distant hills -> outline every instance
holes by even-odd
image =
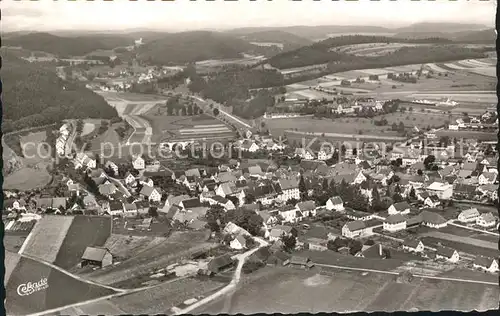
[[[254,42],[277,43],[282,44],[283,51],[287,51],[310,45],[314,41],[331,37],[353,34],[393,36],[400,38],[420,38],[439,37],[461,42],[482,43],[493,43],[496,37],[494,30],[483,25],[475,24],[445,23],[416,23],[409,26],[397,28],[363,25],[342,26],[338,25],[313,26],[265,27],[238,28],[221,32],[211,31],[195,31],[174,33],[146,30],[138,30],[119,32],[60,32],[49,33],[35,32],[13,32],[3,34],[3,45],[21,47],[28,50],[48,52],[61,57],[74,56],[83,56],[97,50],[109,50],[118,47],[133,45],[135,39],[142,38],[145,45],[138,49],[140,59],[152,61],[165,64],[170,63],[183,63],[211,59],[238,58],[243,53],[263,55],[271,57],[282,52],[280,48],[274,46],[266,47],[250,44]]]
[[[127,46],[133,44],[129,38],[113,35],[91,35],[72,37],[57,36],[49,33],[34,32],[36,33],[22,34],[18,36],[5,37],[2,41],[3,46],[8,46],[21,47],[28,50],[37,51],[42,51],[63,57],[68,56],[82,56],[99,49],[103,50],[107,50],[123,46]]]
[[[258,42],[279,43],[285,46],[299,48],[297,47],[308,45],[313,43],[313,41],[303,37],[301,37],[291,33],[279,30],[269,30],[265,31],[260,31],[243,35],[239,37],[250,42]]]

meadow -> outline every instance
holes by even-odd
[[[410,283],[397,283],[394,276],[369,273],[364,275],[359,272],[334,271],[332,276],[318,273],[318,270],[307,271],[291,268],[276,268],[266,267],[267,273],[259,271],[262,276],[253,279],[229,298],[219,300],[195,312],[195,314],[240,313],[248,314],[260,312],[264,313],[335,312],[375,311],[422,310],[438,311],[443,310],[458,310],[462,311],[494,309],[498,306],[498,288],[493,286],[445,281],[424,280],[416,279]]]

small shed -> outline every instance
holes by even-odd
[[[207,268],[209,273],[212,274],[216,274],[230,267],[234,264],[234,262],[228,254],[227,254],[220,256],[213,259],[209,262]]]
[[[109,250],[105,248],[95,247],[87,247],[81,259],[81,267],[89,265],[103,267],[109,266],[113,263],[113,259],[112,255]]]

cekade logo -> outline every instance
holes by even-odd
[[[26,296],[34,293],[35,292],[48,288],[47,278],[43,278],[39,280],[41,281],[35,282],[37,283],[29,282],[24,284],[20,284],[17,288],[17,291],[18,295],[22,296]]]

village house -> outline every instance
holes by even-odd
[[[476,224],[479,226],[486,228],[490,227],[494,227],[496,223],[496,219],[491,212],[487,213],[484,213],[479,216],[476,220]]]
[[[342,228],[342,236],[349,238],[364,237],[369,236],[373,234],[373,226],[372,229],[368,228],[367,227],[364,221],[356,220],[357,221],[352,221],[345,224]]]
[[[483,270],[492,273],[497,272],[499,271],[499,267],[498,262],[496,259],[484,257],[482,256],[476,256],[475,261],[474,259],[473,266],[474,268]]]
[[[403,250],[409,251],[410,252],[421,253],[423,252],[425,247],[424,246],[423,242],[421,240],[411,239],[406,239],[403,244],[402,246]]]
[[[276,241],[280,240],[283,236],[289,236],[296,235],[297,233],[296,229],[290,226],[282,225],[277,225],[271,229],[269,233],[269,237],[268,237],[270,241]]]
[[[136,179],[134,175],[133,175],[129,172],[128,171],[125,175],[124,180],[125,184],[128,185],[135,185],[136,183]]]
[[[306,201],[297,203],[295,207],[301,212],[304,217],[308,217],[315,216],[316,214],[316,202],[311,200],[312,201]]]
[[[334,196],[336,197],[331,197],[326,203],[326,209],[331,211],[332,210],[339,211],[343,211],[344,209],[344,205],[342,200],[340,196]]]
[[[109,204],[109,209],[108,213],[113,216],[119,216],[123,215],[124,211],[124,207],[122,203],[123,202],[115,201],[111,201]]]
[[[283,220],[283,222],[289,223],[293,223],[298,222],[302,220],[304,216],[295,206],[289,205],[284,205],[278,209],[278,213],[281,217]]]
[[[279,185],[281,190],[281,194],[277,198],[283,202],[285,202],[291,199],[299,200],[300,198],[299,184],[298,181],[294,180],[286,179],[280,179],[279,181]]]
[[[454,249],[445,247],[437,247],[436,255],[436,259],[443,259],[449,262],[454,263],[458,262],[459,260],[459,256],[458,252]]]
[[[388,231],[393,232],[406,229],[407,219],[402,215],[398,213],[398,214],[391,215],[384,220],[383,223],[383,229]]]
[[[307,148],[296,148],[295,151],[295,156],[297,156],[303,159],[308,160],[314,160],[315,158],[314,152],[311,150]]]
[[[247,246],[246,240],[244,236],[242,235],[237,235],[230,243],[230,248],[238,250],[245,249]]]
[[[431,195],[435,195],[441,200],[447,200],[451,198],[453,193],[453,185],[446,183],[438,182],[434,182],[426,188],[427,192]]]
[[[136,203],[125,203],[124,206],[124,215],[128,217],[132,217],[137,216],[138,212],[137,207],[135,204]]]
[[[457,218],[459,222],[465,223],[476,222],[476,221],[480,216],[480,214],[477,208],[471,208],[469,209],[463,210],[458,216]]]
[[[155,187],[151,186],[144,185],[141,190],[139,194],[150,201],[155,202],[160,202],[161,200],[162,195],[160,189]]]
[[[411,208],[408,202],[398,202],[400,203],[395,203],[391,205],[388,209],[388,211],[389,215],[402,214],[409,214],[410,212],[410,208]]]
[[[424,210],[418,216],[421,221],[420,223],[425,226],[438,229],[442,228],[447,226],[447,220],[445,219],[440,215],[434,212]]]
[[[225,198],[225,197],[233,195],[237,192],[237,189],[235,183],[229,182],[225,182],[218,186],[216,190],[215,191],[216,195],[218,195]]]
[[[381,244],[377,243],[362,250],[356,254],[354,255],[357,257],[365,258],[380,259],[386,259],[386,255],[383,250],[383,248]]]
[[[113,261],[113,257],[109,250],[105,248],[93,247],[87,247],[81,259],[80,266],[83,267],[89,265],[93,266],[97,266],[101,268],[112,265]]]
[[[154,183],[152,179],[144,176],[142,176],[141,178],[140,176],[139,183],[144,186],[148,186],[153,187],[154,185]]]
[[[215,195],[210,199],[209,204],[214,205],[214,204],[222,206],[225,210],[234,210],[235,208],[235,207],[234,203],[230,200],[217,195]]]
[[[132,162],[133,168],[137,170],[141,170],[145,169],[145,162],[144,158],[138,155],[134,155],[136,156],[132,156]]]
[[[163,208],[159,210],[160,212],[164,213],[168,213],[169,209],[174,205],[178,205],[184,200],[186,200],[192,198],[188,195],[178,195],[180,196],[169,195],[165,201]]]
[[[497,178],[497,173],[493,172],[483,172],[480,176],[479,174],[478,181],[479,185],[492,184],[496,182]]]
[[[429,196],[423,201],[425,206],[429,207],[434,208],[440,205],[441,203],[441,202],[437,196],[433,195],[432,195],[430,196]]]
[[[242,151],[251,152],[255,152],[259,150],[259,146],[253,141],[248,139],[246,139],[241,143],[240,148]]]

